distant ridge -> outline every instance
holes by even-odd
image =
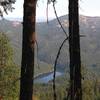
[[[94,68],[99,68],[100,64],[100,17],[93,17],[80,15],[80,34],[85,35],[85,37],[82,37],[81,40],[81,47],[82,63],[86,65],[87,67]],[[40,22],[36,24],[36,36],[38,41],[39,47],[39,54],[38,58],[39,60],[49,64],[53,64],[55,59],[55,57],[57,53],[57,51],[61,43],[65,37],[65,36],[56,19],[52,19],[54,20],[49,21],[48,25],[47,22]],[[1,20],[0,23],[0,31],[2,31],[6,33],[11,41],[12,46],[13,46],[15,51],[19,53],[19,55],[21,55],[22,37],[22,25],[21,23],[19,24],[15,27],[13,25],[14,22],[17,22],[15,21]],[[68,54],[69,56],[68,42],[67,42],[62,50],[61,55],[59,59],[59,61],[57,65],[59,69],[60,68],[62,69],[69,65],[69,59]],[[68,34],[68,15],[60,17],[58,18],[60,19],[62,24]],[[16,59],[14,60],[18,63],[20,61],[21,57],[17,54],[15,52]]]
[[[23,17],[19,18],[15,18],[9,17],[4,19],[7,19],[5,20],[13,21],[17,21],[22,22],[23,21]],[[48,20],[45,18],[36,18],[36,22],[46,22]],[[55,18],[49,18],[49,21],[53,20]],[[0,18],[0,20],[1,20],[1,19]]]
[[[23,17],[18,17],[20,18],[16,17],[6,17],[4,18],[10,21],[18,21],[22,22],[23,21]],[[78,15],[81,17],[94,18],[99,18],[100,20],[100,16],[93,16],[81,15],[82,14]],[[46,18],[42,17],[44,18],[36,18],[36,21],[39,22],[46,22],[47,20],[47,18]],[[67,18],[68,18],[68,15],[64,15],[59,17],[60,19]],[[49,21],[55,20],[55,18],[49,18]],[[0,19],[1,21],[1,17]]]

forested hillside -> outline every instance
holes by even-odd
[[[98,17],[92,17],[84,16],[80,15],[80,34],[84,37],[81,37],[81,48],[82,60],[82,64],[89,67],[94,69],[98,71],[100,64],[100,38],[100,18]],[[65,37],[65,36],[56,19],[49,21],[48,25],[46,22],[37,23],[36,25],[36,29],[38,45],[39,49],[38,54],[38,58],[39,62],[43,62],[49,64],[53,64],[55,60],[56,55],[59,47]],[[22,30],[22,26],[21,22],[14,21],[2,20],[0,22],[0,31],[1,31],[5,32],[11,41],[11,43],[15,51],[15,56],[14,58],[16,63],[19,64],[20,64],[21,58],[21,48]],[[65,66],[68,66],[69,60],[69,56],[68,41],[63,48],[61,54],[58,64],[58,68],[63,69],[61,68],[65,68]],[[68,16],[64,16],[60,17],[62,24],[67,32],[68,32]],[[45,27],[45,31],[44,29]]]

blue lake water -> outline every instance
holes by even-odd
[[[35,83],[47,83],[52,80],[53,80],[53,72],[52,72],[45,74],[41,75],[36,78],[35,77],[35,81],[34,79]],[[59,72],[56,72],[56,77],[60,76],[64,73]]]

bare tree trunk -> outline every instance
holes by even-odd
[[[34,67],[34,52],[35,36],[35,25],[36,9],[36,1],[38,0],[24,0],[24,10],[23,25],[23,38],[22,53],[22,59],[21,70],[21,74],[20,89],[20,100],[32,100],[33,88],[33,83]]]
[[[78,0],[69,0],[69,43],[70,59],[70,100],[82,100],[82,94],[81,79],[81,63],[80,48],[80,42],[79,27],[79,17],[78,4]]]

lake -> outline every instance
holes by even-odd
[[[53,80],[53,72],[51,72],[49,73],[43,74],[36,77],[34,80],[35,83],[47,83],[52,80]],[[56,77],[63,75],[63,73],[61,72],[56,72]]]

